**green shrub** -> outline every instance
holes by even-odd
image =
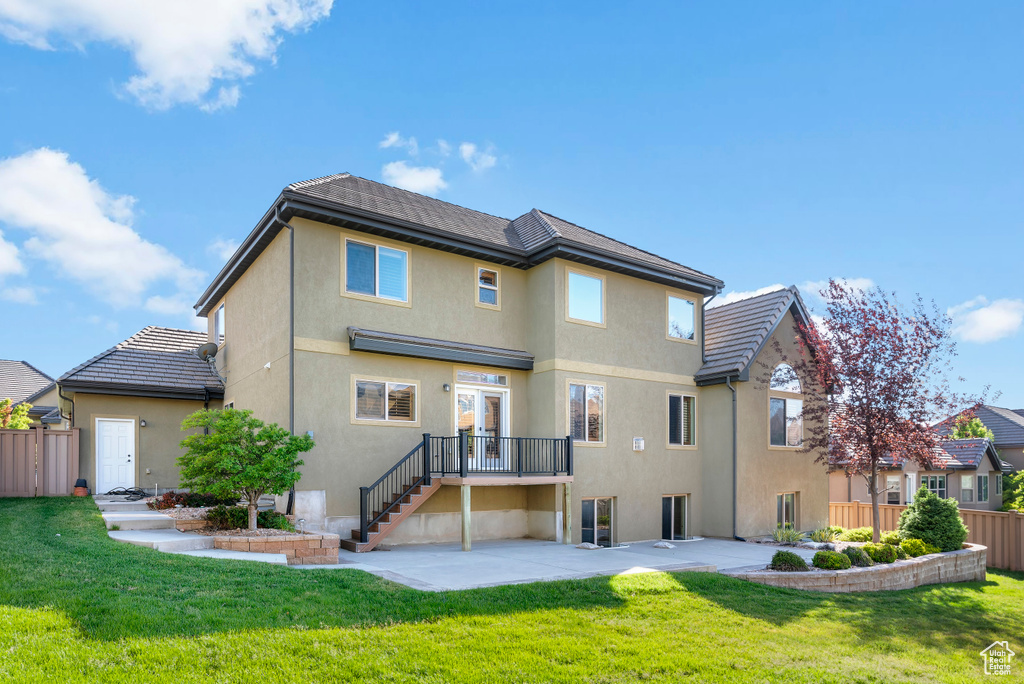
[[[248,529],[248,511],[246,507],[218,505],[208,510],[206,518],[214,529]],[[259,512],[257,516],[257,527],[262,528],[286,530],[290,531],[294,529],[285,516],[275,511],[268,510]]]
[[[919,539],[926,543],[937,547],[942,551],[960,550],[969,533],[960,516],[956,499],[942,499],[922,486],[915,496],[913,501],[901,515],[899,522],[899,532],[901,537],[907,539]]]
[[[826,543],[835,541],[837,534],[834,530],[834,528],[828,527],[815,530],[811,533],[810,537],[812,541],[820,543]]]
[[[886,564],[894,562],[897,557],[895,549],[892,545],[884,543],[874,544],[876,543],[867,543],[862,548],[875,563],[882,563]]]
[[[872,560],[862,548],[853,546],[849,546],[842,551],[850,560],[852,565],[858,567],[868,567],[875,564]]]
[[[933,553],[938,553],[940,550],[935,546],[927,544],[921,540],[912,538],[903,540],[900,547],[909,557],[917,557]]]
[[[219,505],[235,505],[238,501],[237,497],[222,498],[211,495],[192,492],[181,492],[169,491],[147,503],[149,508],[155,510],[161,510],[173,508],[179,505],[186,507],[209,507]]]
[[[890,545],[895,547],[900,545],[901,539],[897,531],[889,531],[881,534],[880,539],[881,543]]]
[[[900,546],[895,546],[896,556],[897,560],[906,560],[908,557],[908,555],[904,549]]]
[[[823,550],[818,552],[814,555],[813,562],[814,566],[822,569],[831,570],[838,570],[849,569],[851,566],[851,562],[848,556],[834,551]]]
[[[809,569],[803,558],[793,552],[781,550],[774,554],[768,567],[773,570],[782,571],[808,571]]]
[[[872,540],[873,534],[873,529],[870,527],[860,527],[843,531],[839,536],[839,541],[852,542],[867,542]]]
[[[780,524],[772,534],[773,541],[787,543],[798,543],[804,540],[805,536],[802,532],[794,529],[790,525],[782,526]]]

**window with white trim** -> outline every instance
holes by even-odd
[[[796,492],[777,493],[777,526],[781,528],[796,528],[796,507]]]
[[[800,447],[802,443],[803,424],[802,419],[802,400],[798,399],[771,397],[769,422],[770,432],[770,446],[785,447]]]
[[[477,269],[477,277],[478,303],[485,306],[498,308],[500,302],[499,291],[499,275],[498,271],[479,267]]]
[[[221,304],[216,310],[214,318],[214,335],[216,343],[219,345],[223,344],[225,340],[225,305]]]
[[[989,501],[989,475],[979,475],[977,478],[977,502],[981,503]]]
[[[922,483],[927,489],[941,498],[946,498],[947,490],[946,475],[923,475],[921,479]]]
[[[404,302],[408,302],[408,252],[375,244],[346,239],[346,270],[345,279],[346,292]]]
[[[668,300],[668,336],[673,339],[686,340],[695,340],[695,304],[691,300],[669,295]]]
[[[355,382],[355,399],[356,405],[355,416],[357,420],[400,422],[414,422],[416,418],[416,385],[411,383],[369,380],[357,380]]]
[[[694,396],[678,394],[668,394],[668,430],[669,434],[668,441],[671,446],[696,446],[696,431],[695,408],[696,400]]]
[[[572,437],[574,441],[600,443],[604,441],[604,386],[597,385],[570,383],[569,388],[569,418]]]
[[[604,324],[604,311],[603,292],[604,282],[602,278],[573,271],[568,272],[568,317],[572,319],[600,324]]]
[[[492,373],[480,371],[466,370],[458,370],[456,373],[456,381],[479,384],[484,384],[500,386],[507,386],[508,382],[508,376],[504,374]]]
[[[973,475],[963,474],[961,477],[961,494],[960,501],[966,503],[974,503],[974,479]]]

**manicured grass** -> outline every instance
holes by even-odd
[[[115,542],[107,538],[98,512],[89,499],[0,499],[0,681],[209,681],[562,682],[667,681],[859,682],[983,680],[979,651],[993,641],[1008,639],[1016,652],[1024,652],[1024,574],[990,572],[988,582],[927,587],[906,592],[835,596],[776,589],[705,573],[647,574],[434,594],[415,591],[355,570],[306,570],[170,555]]]

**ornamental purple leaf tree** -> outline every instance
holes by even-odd
[[[948,380],[956,350],[950,332],[951,320],[933,304],[927,307],[919,295],[909,307],[878,287],[860,291],[832,278],[820,294],[825,302],[825,315],[818,326],[799,324],[799,358],[790,362],[793,372],[804,382],[806,397],[803,410],[805,429],[803,452],[817,452],[819,461],[865,479],[872,506],[873,541],[880,541],[879,495],[886,489],[879,486],[879,472],[911,461],[929,468],[943,438],[930,426],[940,417],[954,415],[982,401],[954,393]]]

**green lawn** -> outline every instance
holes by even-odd
[[[706,573],[652,574],[547,583],[435,594],[415,591],[358,571],[301,570],[165,554],[109,540],[91,499],[0,499],[0,681],[225,681],[544,682],[679,681],[688,676],[698,681],[818,682],[963,681],[984,679],[978,652],[993,641],[1009,639],[1014,650],[1024,654],[1024,573],[990,572],[988,582],[930,587],[904,592],[835,596],[774,589]]]

